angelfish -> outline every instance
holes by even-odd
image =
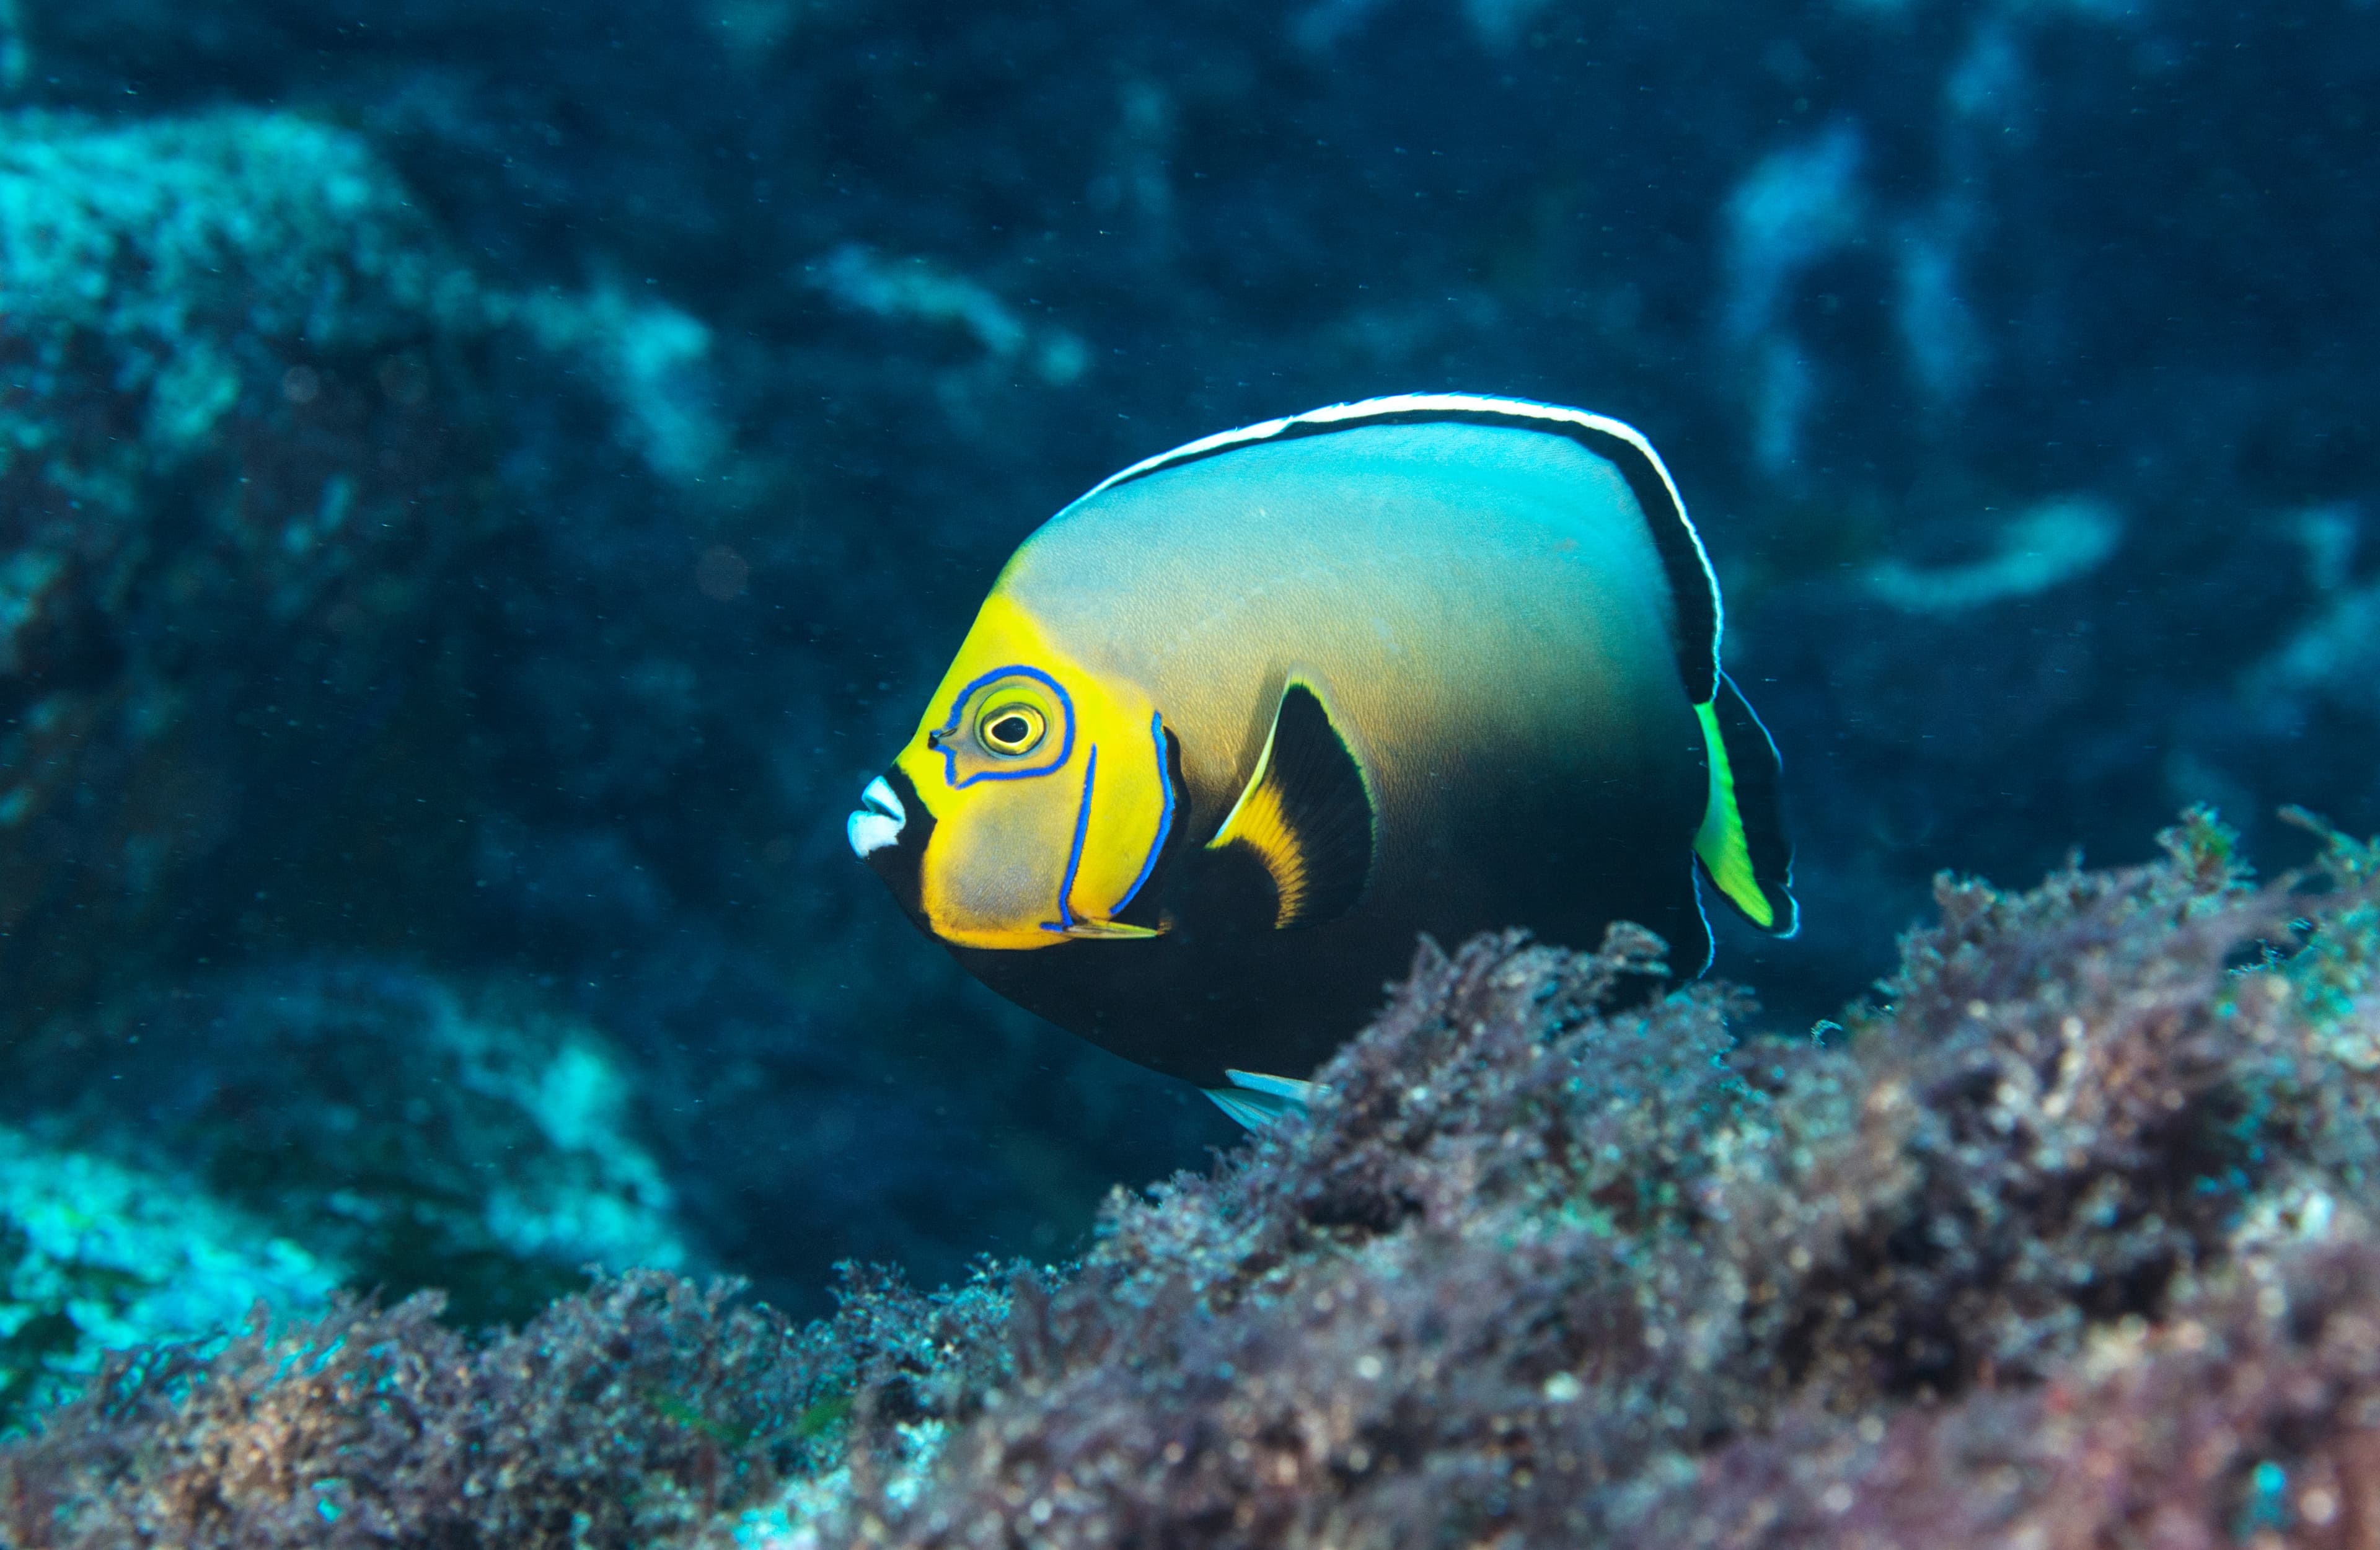
[[[1482,929],[1524,925],[1552,940],[1592,947],[1614,919],[1637,921],[1666,939],[1673,975],[1701,974],[1712,951],[1697,878],[1756,927],[1784,937],[1797,927],[1774,744],[1720,664],[1721,603],[1712,567],[1669,472],[1645,438],[1622,423],[1566,406],[1439,394],[1370,399],[1219,433],[1140,462],[1100,483],[1027,537],[1002,570],[910,740],[847,820],[848,840],[920,927],[1002,996],[1126,1058],[1196,1083],[1245,1124],[1299,1099],[1310,1073],[1376,1011],[1425,931],[1450,946]]]

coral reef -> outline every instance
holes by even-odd
[[[0,1501],[12,1542],[73,1544],[165,1543],[230,1546],[408,1543],[534,1545],[648,1544],[744,1498],[801,1446],[799,1423],[811,1404],[780,1325],[760,1312],[722,1313],[721,1296],[648,1272],[558,1303],[523,1331],[474,1351],[435,1320],[437,1299],[428,1293],[382,1313],[346,1303],[316,1321],[275,1328],[260,1318],[205,1359],[177,1349],[112,1363],[87,1397],[8,1465]]]
[[[228,1260],[128,1232],[118,1263],[194,1267],[157,1282],[215,1321],[279,1239],[351,1292],[446,1287],[452,1325],[526,1318],[589,1259],[735,1271],[793,1316],[824,1314],[833,1261],[895,1261],[925,1286],[961,1277],[972,1257],[1079,1253],[1105,1190],[1170,1174],[1231,1137],[1205,1103],[1052,1033],[967,985],[850,861],[837,829],[1023,532],[1112,469],[1198,435],[1342,399],[1440,386],[1572,401],[1639,424],[1665,451],[1726,581],[1730,652],[1781,746],[1808,928],[1792,943],[1724,939],[1719,972],[1757,987],[1775,1026],[1806,1026],[1886,972],[1937,869],[2035,878],[2074,846],[2107,866],[2190,802],[2216,803],[2275,866],[2315,848],[2268,816],[2285,799],[2379,829],[2380,313],[2368,292],[2380,10],[2186,0],[1767,0],[1747,6],[1477,0],[932,5],[929,0],[0,1],[0,1121],[26,1137],[29,1178],[105,1165],[173,1199]],[[2017,1229],[1977,1206],[1922,1270],[1950,1305],[1893,1337],[1930,1341],[1937,1389],[1974,1381],[1977,1321],[2015,1320],[1992,1380],[2019,1383],[2109,1315],[2024,1280],[1973,1287]],[[2089,1252],[2110,1306],[2194,1256],[2221,1197],[2074,1203],[2042,1257]],[[39,1237],[19,1290],[46,1364],[186,1328],[55,1278],[66,1241]],[[802,1483],[785,1533],[880,1469],[935,1492],[918,1459],[972,1426],[933,1412]],[[2240,1112],[2321,1129],[2319,1180],[2363,1174],[2350,1095],[2275,1080]],[[1816,1126],[1823,1106],[1748,1072],[1718,1103],[1754,1145],[1774,1109]],[[619,1104],[582,1145],[547,1129],[544,1076]],[[2292,1187],[2253,1170],[2238,1231],[2285,1232]]]
[[[1084,345],[1062,330],[1046,331],[1041,337],[996,296],[978,284],[937,270],[920,260],[891,261],[858,246],[845,246],[825,256],[813,269],[812,283],[846,308],[884,318],[946,326],[968,335],[995,363],[1027,357],[1038,374],[1054,385],[1062,385],[1081,375],[1087,365]]]
[[[1943,879],[1940,925],[1911,934],[1883,999],[1803,1041],[1755,1036],[1750,1003],[1716,986],[1615,1007],[1612,991],[1659,962],[1659,941],[1622,926],[1591,955],[1490,936],[1448,956],[1428,946],[1382,1018],[1328,1067],[1315,1105],[1199,1176],[1111,1202],[1087,1255],[1062,1274],[1018,1266],[931,1299],[880,1276],[847,1282],[842,1314],[801,1331],[656,1274],[611,1282],[473,1348],[410,1303],[115,1360],[88,1393],[0,1454],[0,1524],[18,1549],[119,1543],[942,1545],[1603,1544],[1971,1545],[2365,1544],[2380,1508],[2380,1242],[2355,1205],[2380,1132],[2380,857],[2330,832],[2317,874],[2253,884],[2219,824],[2192,814],[2148,866],[2058,875],[2022,895]]]
[[[2119,547],[2123,518],[2102,503],[2078,497],[2049,502],[2008,521],[1998,535],[1998,551],[1964,563],[1925,569],[1894,558],[1877,563],[1866,579],[1870,590],[1895,608],[1912,612],[1961,611],[2012,598],[2034,595],[2077,579],[2104,564]]]
[[[839,1254],[897,1257],[949,1276],[987,1242],[1050,1243],[1085,1226],[1110,1169],[1074,1159],[1046,1138],[1111,1106],[1073,1056],[1071,1085],[1095,1089],[1072,1114],[1054,1094],[1026,1134],[940,1122],[933,1107],[976,1106],[828,1024],[843,971],[796,969],[681,907],[704,875],[843,876],[840,852],[795,856],[777,801],[689,802],[689,782],[809,799],[810,734],[779,730],[786,702],[823,708],[841,689],[758,653],[731,676],[705,656],[722,627],[766,642],[785,627],[737,599],[775,553],[738,534],[622,537],[681,496],[708,522],[742,466],[720,402],[720,338],[692,313],[610,272],[533,285],[469,252],[352,115],[227,107],[133,119],[14,106],[0,112],[0,1108],[66,1147],[123,1156],[245,1203],[359,1288],[444,1287],[456,1319],[522,1318],[569,1284],[580,1264],[674,1265],[705,1235],[788,1299],[810,1298]],[[464,1069],[545,1059],[555,1017],[578,1024],[617,1098],[682,1120],[626,1146],[560,1144],[486,1082],[443,1086],[459,1027],[484,1047]],[[892,1026],[946,1021],[949,986],[899,995],[863,980],[873,1019]],[[1041,359],[1077,346],[949,277],[931,283],[1012,323]],[[434,1006],[494,982],[542,987],[515,1006],[461,1015]],[[1018,1018],[993,1023],[1019,1087],[1042,1082]],[[591,667],[590,617],[631,617],[613,672]],[[850,931],[845,911],[797,902],[771,929]],[[574,579],[586,568],[633,577],[634,598],[590,599]],[[849,1142],[898,1135],[897,1163],[854,1164]],[[589,446],[620,517],[585,499]],[[550,448],[568,447],[564,490],[541,485]],[[407,1103],[438,1118],[438,1138],[407,1133]],[[490,796],[518,781],[546,793],[523,805]],[[1159,1099],[1181,1133],[1208,1123]]]
[[[904,1515],[867,1503],[904,1543],[967,1544],[985,1515],[1022,1514],[1037,1543],[1093,1544],[1178,1532],[1212,1544],[1615,1542],[1723,1504],[1693,1483],[1737,1442],[1802,1426],[1790,1456],[1817,1460],[1837,1439],[1993,1393],[2065,1380],[2095,1332],[2167,1316],[2177,1290],[2232,1262],[2231,1224],[2296,1161],[2326,1169],[2299,1084],[2337,1076],[2285,971],[2227,976],[2231,953],[2280,934],[2300,902],[2238,887],[2220,832],[2204,825],[2173,837],[2173,860],[2130,873],[2063,875],[2024,897],[1946,883],[1943,926],[1911,938],[1888,1000],[1822,1047],[1728,1042],[1721,993],[1699,990],[1643,1012],[1592,1016],[1599,993],[1651,945],[1621,938],[1589,959],[1497,939],[1425,962],[1385,1019],[1331,1066],[1310,1125],[1263,1141],[1243,1163],[1113,1212],[1100,1242],[1065,1290],[1017,1315],[1018,1382],[982,1423],[951,1440],[934,1483]]]
[[[516,987],[490,987],[471,994],[402,965],[361,960],[298,965],[187,986],[177,995],[124,1002],[102,1019],[56,1023],[0,1054],[0,1114],[82,1152],[115,1156],[164,1178],[180,1179],[268,1224],[350,1286],[397,1296],[434,1285],[465,1326],[524,1319],[577,1282],[583,1266],[681,1268],[690,1257],[616,1046],[576,1019],[555,1015]]]
[[[520,1330],[472,1345],[437,1320],[441,1299],[426,1292],[385,1311],[344,1300],[315,1319],[274,1322],[261,1311],[225,1340],[114,1356],[85,1394],[52,1417],[41,1435],[0,1451],[0,1543],[20,1547],[142,1544],[236,1547],[388,1544],[558,1547],[685,1544],[720,1527],[788,1475],[821,1472],[837,1447],[858,1391],[877,1419],[933,1364],[948,1382],[988,1383],[948,1353],[986,1350],[1006,1300],[984,1284],[929,1299],[890,1285],[854,1280],[844,1314],[797,1332],[765,1307],[733,1307],[734,1282],[701,1288],[658,1271],[638,1271],[556,1302]]]
[[[336,1282],[334,1270],[247,1212],[165,1175],[144,1172],[103,1157],[50,1147],[0,1125],[0,1435],[9,1435],[31,1412],[79,1389],[101,1364],[103,1353],[156,1343],[203,1339],[235,1324],[256,1302],[303,1314],[325,1302]]]
[[[1220,1120],[961,984],[851,867],[832,822],[897,740],[993,572],[1027,527],[1113,468],[1204,432],[1366,394],[1446,386],[1574,401],[1639,424],[1664,448],[1726,576],[1730,645],[1783,748],[1810,928],[1790,948],[1730,940],[1721,963],[1791,1022],[1822,1016],[1880,973],[1937,867],[2036,877],[2071,843],[2113,861],[2181,805],[2216,801],[2278,863],[2303,856],[2264,815],[2293,799],[2371,829],[2380,583],[2366,234],[2380,219],[2364,145],[2380,60],[2368,6],[2320,6],[2280,26],[2217,0],[1776,0],[1719,13],[1645,0],[1031,5],[825,0],[164,4],[0,0],[0,1041],[38,1040],[86,1096],[113,1080],[103,1044],[54,1041],[185,991],[358,954],[462,987],[514,979],[607,1040],[689,1246],[808,1314],[836,1257],[890,1258],[939,1281],[978,1253],[1064,1253],[1111,1181],[1161,1177],[1225,1138]]]
[[[322,769],[350,760],[387,720],[425,588],[486,524],[472,487],[486,475],[465,386],[472,341],[488,326],[477,282],[358,136],[287,114],[239,111],[133,125],[18,110],[0,116],[0,968],[14,988],[5,1021],[17,1027],[109,976],[130,977],[172,936],[187,875],[266,805],[276,824],[303,824],[329,787]],[[308,746],[310,730],[328,730],[343,750],[334,762]]]

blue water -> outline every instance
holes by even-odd
[[[1118,466],[1224,427],[1378,393],[1451,388],[1576,403],[1642,427],[1673,467],[1727,588],[1730,660],[1781,745],[1807,929],[1789,944],[1723,928],[1718,970],[1804,1023],[1864,991],[1944,867],[2026,883],[2069,854],[2130,859],[2186,804],[2213,802],[2270,868],[2305,854],[2273,809],[2299,802],[2359,834],[2380,829],[2380,335],[2368,248],[2380,224],[2380,6],[2333,0],[2253,9],[2204,0],[1829,0],[1744,6],[1513,0],[942,6],[836,0],[0,5],[0,1363],[16,1372],[341,1285],[455,1288],[460,1319],[517,1318],[596,1262],[735,1271],[792,1309],[820,1308],[832,1261],[892,1260],[931,1284],[979,1254],[1062,1254],[1108,1188],[1196,1165],[1235,1132],[1200,1099],[1007,1008],[913,931],[844,845],[844,814],[904,739],[1002,560],[1040,519]]]

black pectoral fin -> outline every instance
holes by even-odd
[[[1208,848],[1242,847],[1266,869],[1276,893],[1275,927],[1282,929],[1322,923],[1344,915],[1361,901],[1371,876],[1377,840],[1377,815],[1363,772],[1317,693],[1304,683],[1292,682],[1284,690],[1272,728],[1252,780]]]

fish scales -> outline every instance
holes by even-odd
[[[1120,1053],[1238,1098],[1273,1102],[1366,1018],[1424,931],[1448,940],[1513,923],[1584,946],[1624,917],[1662,933],[1680,974],[1699,973],[1710,951],[1695,868],[1759,925],[1791,931],[1790,856],[1775,817],[1775,748],[1718,668],[1718,592],[1667,472],[1633,431],[1577,412],[1507,400],[1407,397],[1339,407],[1196,443],[1111,479],[1045,523],[1012,557],[905,751],[853,820],[853,841],[920,926],[1002,994]]]

